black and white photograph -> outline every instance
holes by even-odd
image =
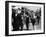
[[[23,2],[19,3],[21,2],[10,2],[5,5],[7,5],[6,9],[7,8],[6,12],[7,16],[8,16],[6,20],[8,20],[5,22],[9,22],[6,24],[8,24],[6,30],[7,28],[9,29],[5,31],[9,33],[7,34],[6,32],[7,35],[11,35],[22,34],[36,34],[34,33],[38,34],[36,33],[40,34],[38,33],[44,33],[44,25],[45,27],[44,22],[44,17],[45,19],[44,14],[44,3],[33,3],[29,2],[31,3],[27,2],[23,3],[25,2],[21,3]],[[8,13],[7,14],[7,12],[8,12]]]
[[[12,27],[12,31],[18,31],[23,30],[21,31],[26,30],[40,30],[41,28],[41,8],[36,6],[12,6],[12,14],[11,19]]]

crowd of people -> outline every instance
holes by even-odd
[[[26,26],[26,30],[29,30],[29,23],[32,23],[33,27],[34,30],[34,26],[37,21],[39,25],[39,22],[41,14],[40,13],[41,13],[41,9],[40,8],[39,12],[38,11],[34,12],[32,11],[34,10],[31,11],[26,8],[22,7],[21,6],[21,10],[20,8],[17,9],[13,9],[12,7],[12,21],[13,19],[12,23],[13,31],[24,30],[23,27],[25,24]]]

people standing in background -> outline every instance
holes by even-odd
[[[37,15],[37,20],[39,25],[40,16],[38,15]]]
[[[27,15],[26,18],[26,27],[28,31],[29,29],[29,19],[28,12],[25,14]]]
[[[34,16],[33,15],[33,10],[31,13],[31,22],[33,26],[33,30],[34,30],[35,20]]]
[[[38,16],[36,18],[39,25],[40,15],[41,17],[41,12],[40,11],[35,14],[35,16]]]

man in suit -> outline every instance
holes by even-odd
[[[23,30],[23,26],[22,19],[21,13],[17,15],[18,20],[17,24],[18,22],[18,30],[20,26],[22,31]]]
[[[16,31],[17,29],[17,16],[15,12],[17,11],[13,9],[12,10],[12,15],[13,23],[12,21],[13,31]]]

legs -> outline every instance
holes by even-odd
[[[34,23],[32,23],[33,25],[33,31],[34,29]]]
[[[39,23],[40,17],[38,17],[37,19],[38,21],[38,25]]]
[[[21,30],[23,30],[23,23],[21,23]]]
[[[29,29],[28,24],[26,24],[27,31]]]

